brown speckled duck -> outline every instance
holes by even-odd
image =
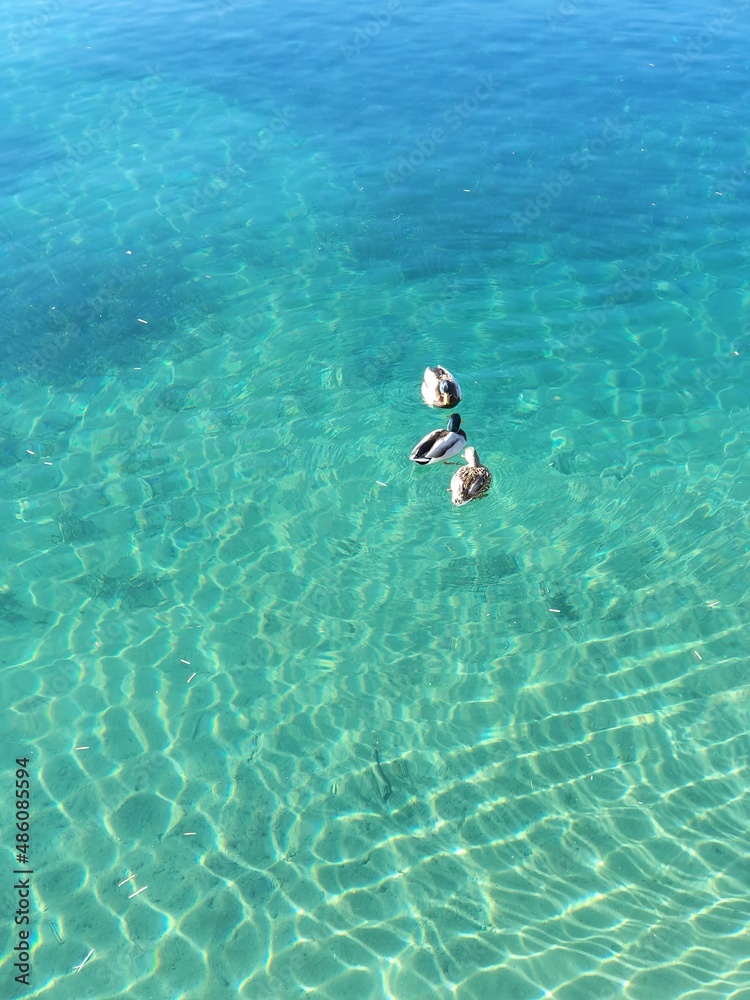
[[[452,503],[456,505],[463,505],[486,494],[489,489],[492,479],[492,475],[486,467],[480,464],[478,454],[474,448],[468,447],[463,454],[468,464],[458,469],[451,479],[450,489]]]

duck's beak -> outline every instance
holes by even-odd
[[[450,394],[446,392],[442,394],[443,404],[443,405],[447,407],[450,403]]]

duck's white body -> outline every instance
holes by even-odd
[[[459,414],[452,414],[447,429],[438,429],[431,432],[427,435],[415,446],[410,455],[410,460],[425,465],[444,461],[460,452],[466,444],[466,433],[460,429],[461,418]]]
[[[478,455],[474,448],[468,447],[465,452],[464,456],[468,464],[458,469],[451,479],[450,489],[452,503],[456,505],[462,505],[482,496],[488,491],[492,480],[492,475],[486,467],[480,464]]]
[[[460,386],[457,381],[448,370],[439,365],[432,368],[427,367],[424,372],[421,393],[423,399],[427,405],[444,408],[452,408],[458,405],[462,397]]]

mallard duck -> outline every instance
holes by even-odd
[[[463,454],[468,464],[458,469],[452,478],[449,490],[452,494],[451,499],[453,504],[460,505],[467,503],[485,494],[490,487],[492,476],[488,469],[480,463],[478,455],[474,448],[468,447]]]
[[[459,453],[466,444],[466,433],[460,429],[461,417],[457,412],[450,416],[447,429],[438,429],[429,433],[415,446],[410,455],[410,460],[425,465],[443,461]]]
[[[436,366],[432,368],[427,367],[424,373],[421,394],[424,401],[429,405],[444,408],[452,408],[458,405],[462,397],[460,386],[448,370],[440,366]]]

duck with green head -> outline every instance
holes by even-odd
[[[459,453],[465,445],[467,440],[466,433],[460,428],[461,418],[457,412],[450,416],[447,429],[438,429],[431,432],[421,439],[411,452],[409,459],[417,463],[424,465],[442,462]]]

